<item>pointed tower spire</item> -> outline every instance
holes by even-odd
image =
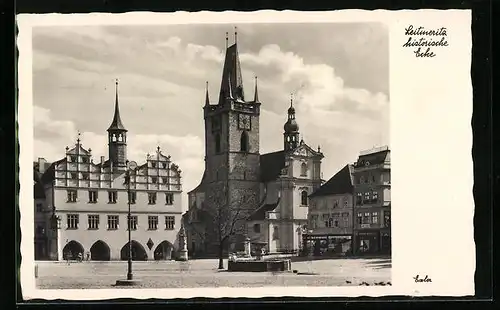
[[[258,89],[257,76],[255,76],[255,85],[254,100],[255,103],[261,103],[259,102],[258,93]]]
[[[225,57],[222,75],[220,93],[218,104],[224,104],[225,101],[229,92],[229,88],[231,88],[232,95],[234,99],[238,99],[245,102],[242,75],[239,57],[238,53],[237,44],[235,43],[227,47]]]
[[[235,44],[237,44],[237,28],[235,25],[234,29],[235,29],[234,35],[235,33]]]
[[[206,106],[210,105],[209,95],[208,82],[207,80],[206,82],[206,93],[205,104]]]
[[[112,130],[116,130],[127,131],[124,126],[121,120],[119,107],[118,92],[118,79],[116,79],[115,82],[115,107],[113,120],[109,128],[108,127],[108,131]]]
[[[228,45],[228,32],[226,32],[226,38],[225,39],[226,45],[225,46],[227,51]]]

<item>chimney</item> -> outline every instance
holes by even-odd
[[[38,158],[38,169],[40,173],[44,173],[45,172],[47,160],[43,158]]]
[[[103,164],[105,160],[105,156],[101,156],[100,159],[100,163]]]

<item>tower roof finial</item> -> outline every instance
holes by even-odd
[[[115,108],[113,120],[109,128],[108,127],[108,131],[113,130],[127,131],[124,126],[121,120],[119,108],[118,93],[118,79],[115,79]]]
[[[293,108],[293,93],[290,93],[290,108]]]
[[[81,138],[81,133],[79,130],[77,133],[77,141],[76,139],[77,145],[79,145],[81,141],[80,136]]]
[[[226,39],[225,37],[226,45],[226,50],[228,47],[228,32],[226,32]]]
[[[234,29],[235,39],[235,44],[237,44],[237,33],[238,35],[237,31],[237,27],[235,25]]]
[[[209,96],[208,81],[206,81],[206,93],[205,104],[207,107],[210,103]]]
[[[255,76],[255,85],[254,100],[255,103],[259,103],[258,92],[258,84],[257,82],[258,78],[259,77]]]

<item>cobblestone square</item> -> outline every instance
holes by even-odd
[[[300,261],[292,262],[292,269],[298,271],[294,273],[246,272],[229,272],[225,270],[217,271],[218,261],[214,259],[198,260],[193,260],[185,262],[165,261],[133,262],[133,278],[142,280],[140,285],[133,288],[180,288],[213,287],[253,287],[276,286],[343,286],[372,285],[386,284],[391,282],[391,260],[387,258],[379,258],[377,259],[328,259],[309,261]],[[114,286],[117,279],[126,279],[127,267],[127,261],[95,262],[50,262],[38,261],[38,276],[36,280],[37,287],[41,289],[76,289],[119,288]]]

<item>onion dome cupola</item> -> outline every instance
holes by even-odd
[[[292,150],[296,148],[299,144],[299,127],[296,120],[295,115],[295,109],[293,106],[293,97],[290,101],[290,106],[288,110],[288,117],[287,121],[284,125],[284,147],[285,151]]]

